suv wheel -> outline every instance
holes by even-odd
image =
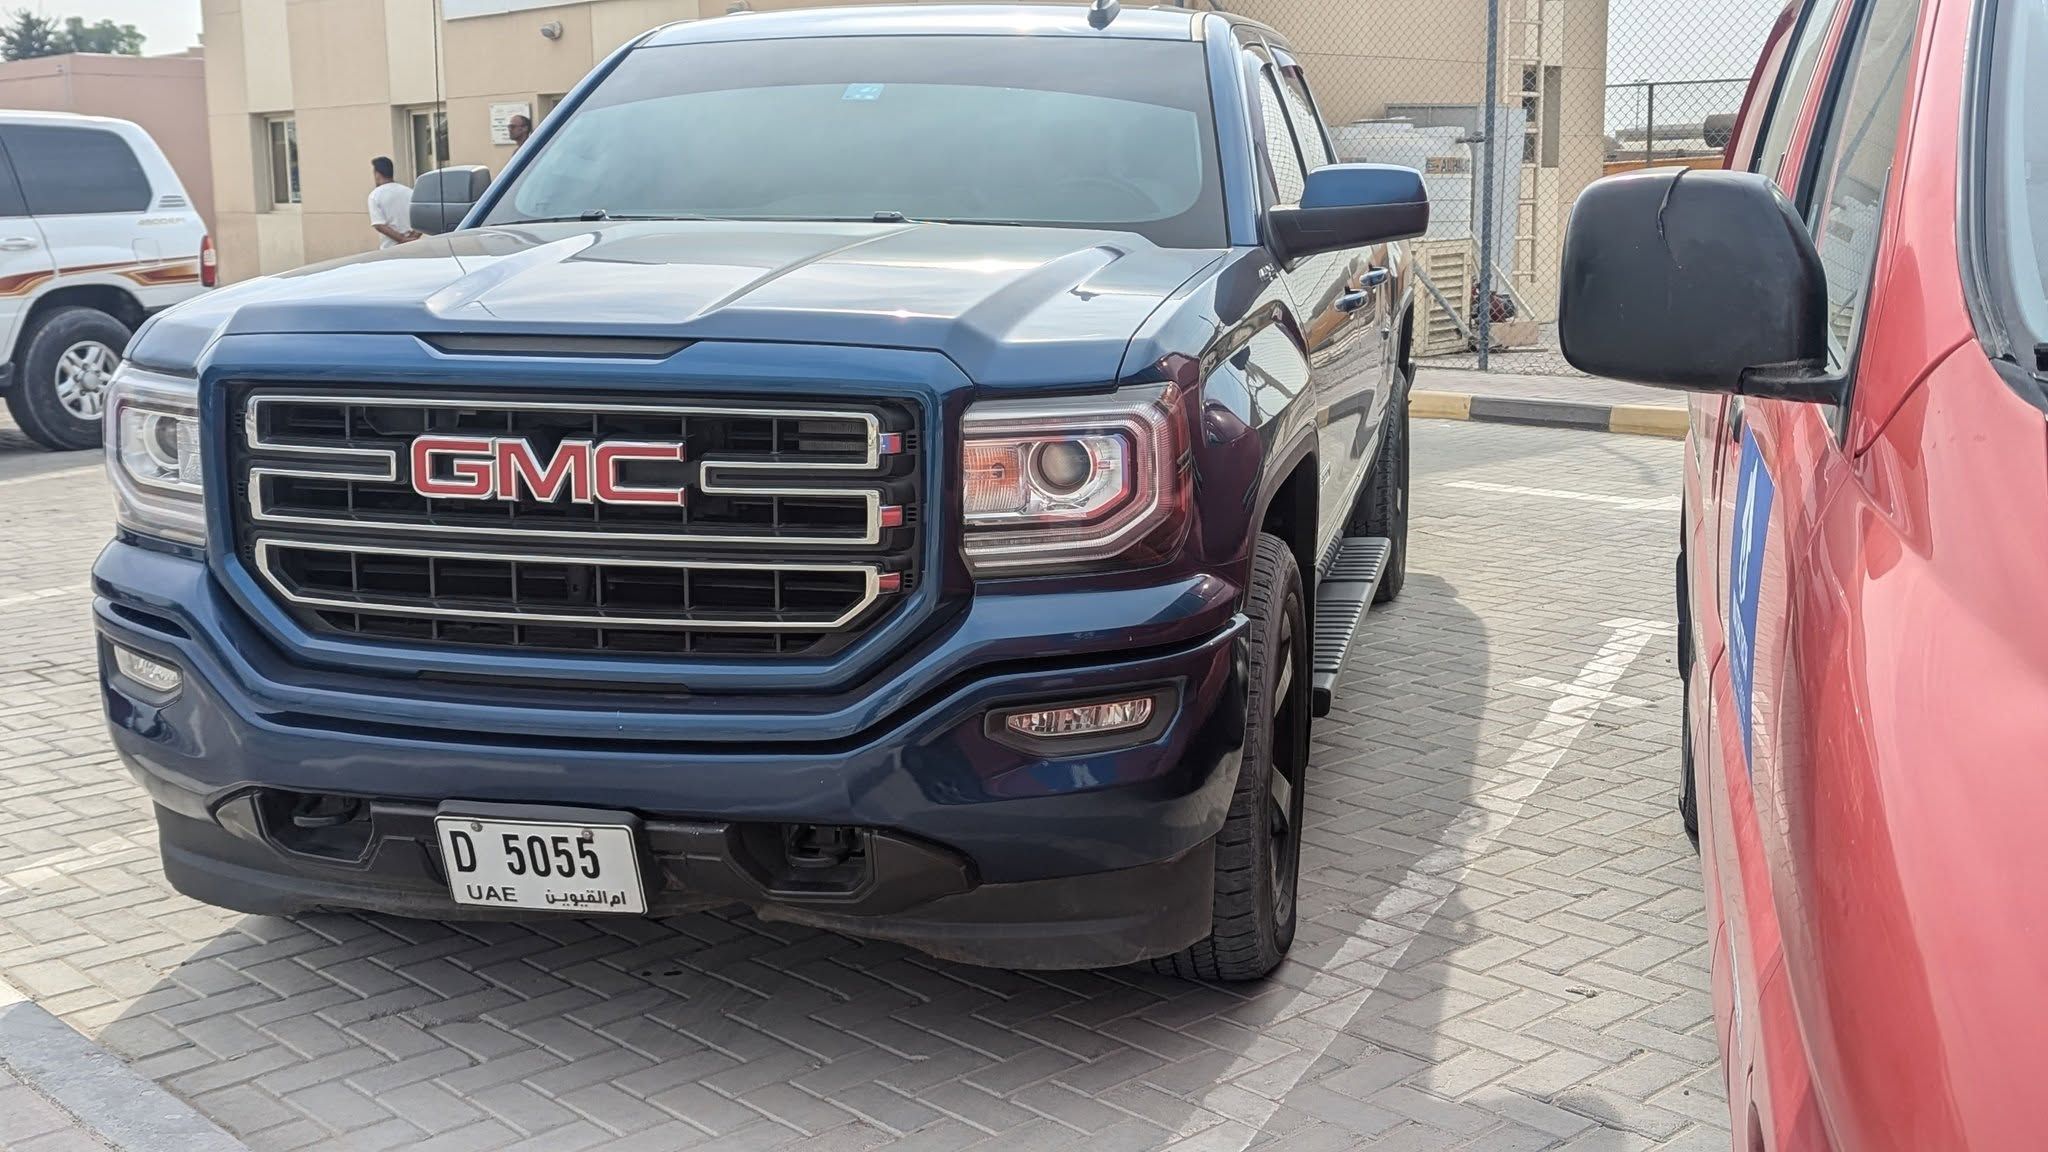
[[[1192,979],[1239,982],[1263,977],[1281,962],[1295,935],[1306,770],[1309,756],[1310,650],[1300,573],[1291,551],[1280,538],[1265,533],[1257,536],[1246,612],[1250,619],[1247,706],[1243,757],[1229,813],[1216,841],[1212,933],[1179,953],[1152,961],[1156,972]]]
[[[1387,538],[1391,545],[1383,576],[1375,594],[1374,603],[1391,602],[1399,593],[1404,583],[1408,532],[1409,464],[1408,371],[1401,368],[1394,377],[1395,388],[1382,429],[1382,440],[1372,471],[1353,511],[1349,529],[1352,534]]]
[[[130,337],[130,329],[109,314],[87,307],[62,307],[36,318],[21,342],[15,384],[6,396],[9,412],[25,434],[43,446],[55,450],[79,450],[101,444],[101,418],[106,397],[106,389]]]

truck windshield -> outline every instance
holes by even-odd
[[[620,217],[983,222],[1128,230],[1173,248],[1223,246],[1225,229],[1204,55],[1198,43],[1015,36],[873,36],[654,46],[633,51],[553,133],[484,220],[493,225],[543,219]]]
[[[2003,233],[2015,306],[2024,325],[2038,343],[2048,346],[2048,69],[2041,65],[2048,57],[2048,0],[2009,0],[1997,19],[1994,64],[2000,78],[1990,107],[2005,124],[1994,126],[1992,198],[1993,242]]]

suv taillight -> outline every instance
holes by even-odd
[[[210,235],[205,235],[202,239],[199,257],[199,267],[200,281],[203,287],[211,288],[217,285],[218,277],[218,257]]]

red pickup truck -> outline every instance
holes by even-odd
[[[2048,741],[2048,26],[2048,0],[1800,0],[1780,17],[1753,78],[1721,172],[1641,171],[1595,183],[1577,201],[1564,259],[1560,330],[1567,358],[1586,372],[1693,391],[1677,577],[1686,718],[1680,812],[1702,847],[1717,1019],[1737,1149],[2016,1149],[2048,1147]]]

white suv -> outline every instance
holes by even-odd
[[[99,445],[104,391],[132,332],[147,315],[204,291],[216,281],[215,255],[205,226],[161,150],[143,129],[127,121],[57,113],[0,111],[0,359],[8,409],[24,433],[51,449],[81,449]]]

